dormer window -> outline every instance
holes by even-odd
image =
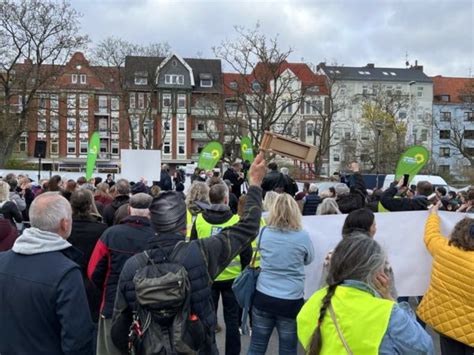
[[[78,75],[76,74],[72,74],[71,78],[71,82],[74,84],[77,84],[78,82]]]
[[[235,81],[231,81],[229,85],[231,89],[237,89],[238,87],[238,83]]]
[[[137,72],[135,73],[134,84],[137,85],[147,85],[148,81],[147,80],[147,72]]]
[[[184,85],[184,77],[183,75],[171,74],[166,74],[165,77],[165,84],[176,85]]]
[[[256,81],[253,81],[252,84],[252,89],[255,93],[256,92],[260,91],[261,87],[260,83]]]
[[[211,74],[200,74],[200,86],[203,87],[212,87],[213,85],[213,78]]]
[[[86,84],[86,78],[87,78],[86,74],[80,74],[80,84]]]

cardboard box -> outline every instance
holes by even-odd
[[[291,158],[309,163],[314,163],[316,156],[317,152],[317,148],[314,146],[271,132],[265,131],[265,133],[260,146],[260,149],[274,153],[283,156]]]

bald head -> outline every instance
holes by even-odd
[[[39,229],[45,231],[56,233],[65,239],[69,237],[71,231],[72,221],[72,211],[69,202],[57,192],[48,192],[41,194],[34,199],[29,211],[30,222],[31,226]]]

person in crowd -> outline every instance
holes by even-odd
[[[332,256],[329,273],[326,281],[328,286],[314,293],[299,312],[297,319],[299,340],[308,354],[430,354],[434,354],[432,339],[416,321],[413,312],[407,303],[397,304],[392,298],[388,276],[384,272],[386,265],[386,255],[378,243],[364,233],[341,239]]]
[[[97,354],[115,354],[119,353],[110,340],[110,333],[113,310],[119,276],[123,266],[129,257],[144,250],[149,242],[155,237],[155,233],[150,223],[149,216],[149,208],[152,198],[148,194],[142,193],[131,196],[129,203],[129,215],[118,224],[111,227],[106,230],[96,244],[89,262],[87,271],[89,279],[103,292],[103,301],[101,307],[98,327],[97,348]],[[119,180],[117,184],[120,188],[121,181]]]
[[[213,281],[230,263],[258,234],[261,214],[262,192],[260,186],[265,173],[265,165],[263,152],[255,159],[249,172],[250,184],[245,211],[241,220],[236,224],[209,238],[201,239],[187,243],[183,243],[179,254],[176,258],[188,271],[191,293],[191,310],[193,319],[203,325],[205,336],[199,348],[201,354],[216,354],[215,334],[216,316],[212,301],[211,285]],[[184,202],[175,192],[164,192],[154,199],[150,207],[151,219],[154,228],[158,236],[154,241],[154,246],[146,252],[154,262],[161,262],[164,253],[169,254],[177,244],[185,240],[186,224],[186,207]],[[140,261],[143,257],[143,253],[130,258],[124,267],[120,278],[115,307],[112,331],[112,338],[119,349],[125,354],[128,350],[128,335],[136,298],[133,285],[133,278],[137,270],[145,265]]]
[[[0,254],[0,286],[2,297],[0,304],[0,313],[2,317],[0,324],[0,354],[93,354],[92,340],[93,328],[79,265],[75,261],[78,253],[67,240],[71,232],[72,221],[71,208],[67,200],[58,193],[46,192],[34,199],[29,212],[31,225],[15,242],[11,250]]]
[[[236,277],[240,275],[241,271],[249,264],[252,257],[252,247],[249,245],[242,249],[241,253],[233,259],[230,265],[220,274],[215,278],[212,287],[212,297],[216,313],[221,295],[226,329],[225,353],[229,355],[234,354],[240,354],[241,347],[239,329],[239,306],[232,290],[232,285]],[[232,213],[228,205],[229,199],[229,191],[226,184],[221,183],[210,186],[209,197],[211,205],[205,210],[202,213],[198,214],[191,231],[191,240],[208,238],[219,233],[222,229],[227,228],[239,222],[239,216]]]
[[[406,211],[423,210],[427,210],[430,203],[428,198],[433,192],[433,188],[431,183],[427,181],[421,181],[417,183],[416,190],[416,195],[413,199],[405,198],[396,198],[397,193],[402,192],[406,189],[403,185],[403,179],[399,179],[401,180],[395,185],[387,189],[383,194],[381,198],[381,203],[384,208],[390,211]]]
[[[239,198],[232,192],[232,182],[231,184],[230,180],[224,180],[224,182],[227,186],[229,190],[229,206],[231,210],[234,214],[236,214],[238,209]]]
[[[69,179],[66,183],[65,187],[63,191],[61,191],[62,196],[66,198],[69,202],[73,192],[76,191],[77,187],[77,184],[75,180],[71,179]]]
[[[101,222],[101,218],[98,213],[92,192],[86,189],[80,189],[72,193],[70,200],[73,221],[71,234],[68,240],[72,245],[82,252],[83,256],[80,264],[92,319],[96,326],[98,322],[101,299],[101,292],[87,277],[87,269],[92,253],[97,242],[108,226]]]
[[[191,186],[186,197],[187,215],[186,222],[187,220],[187,230],[186,237],[190,238],[193,225],[196,218],[199,213],[203,212],[208,205],[210,205],[209,196],[209,187],[206,183],[202,182],[196,180]]]
[[[447,194],[447,199],[450,201],[456,200],[457,203],[460,203],[457,200],[457,195],[455,191],[449,191]]]
[[[201,169],[200,169],[198,173],[198,175],[194,181],[201,182],[206,182],[208,178],[206,171],[207,170]]]
[[[464,201],[457,211],[459,212],[474,213],[474,188],[470,188],[464,198]]]
[[[438,186],[435,188],[435,192],[439,200],[446,198],[447,192],[446,188],[445,188],[442,186]]]
[[[104,208],[112,203],[113,199],[109,192],[109,187],[108,183],[104,182],[103,182],[96,185],[96,189],[94,195],[94,200],[97,202],[101,203]]]
[[[112,174],[107,174],[107,176],[105,182],[109,187],[110,188],[115,185],[115,182],[114,182]]]
[[[103,217],[104,222],[109,226],[113,225],[115,213],[119,208],[121,206],[128,203],[129,199],[130,189],[128,181],[124,179],[120,179],[114,186],[116,190],[116,195],[111,203],[104,208]]]
[[[277,192],[273,191],[268,191],[265,195],[263,202],[263,208],[262,217],[265,221],[268,218],[270,211],[276,200],[279,195]]]
[[[47,187],[45,191],[53,192],[60,191],[58,192],[62,191],[62,180],[61,176],[57,175],[54,175],[49,179],[47,183]]]
[[[443,236],[440,227],[441,223],[438,213],[439,204],[433,207],[426,223],[424,240],[427,248],[433,258],[432,272],[430,285],[417,310],[418,316],[440,334],[441,351],[443,355],[474,354],[474,219],[470,218],[464,218],[457,223],[452,231],[449,239]]]
[[[160,187],[157,185],[152,185],[150,188],[149,194],[153,197],[153,198],[158,196],[161,191]]]
[[[342,230],[343,238],[357,231],[362,232],[367,234],[373,238],[377,230],[376,226],[375,215],[370,209],[364,208],[353,211],[347,215]]]
[[[15,223],[20,223],[23,221],[23,217],[18,208],[15,202],[10,200],[10,185],[4,181],[0,181],[0,214],[14,226],[16,227]]]
[[[239,162],[234,162],[226,171],[224,174],[223,179],[225,180],[229,180],[232,185],[231,192],[236,196],[237,200],[241,195],[241,186],[244,182],[244,174],[242,171],[242,164]]]
[[[302,213],[304,216],[307,215],[316,215],[316,213],[318,206],[322,201],[318,194],[318,188],[316,184],[311,184],[308,193],[303,199],[303,206]]]
[[[308,182],[304,182],[303,189],[303,190],[299,192],[295,195],[295,199],[296,201],[300,201],[309,193],[310,183]]]
[[[383,190],[379,188],[375,188],[372,192],[372,193],[368,200],[367,206],[373,213],[379,212],[379,206],[380,200],[383,194]]]
[[[26,202],[24,196],[17,191],[18,185],[18,181],[15,175],[13,174],[8,174],[5,180],[8,183],[9,187],[9,200],[13,202],[17,207],[20,212],[23,212],[26,208],[27,207]]]
[[[193,184],[195,180],[199,177],[200,168],[199,167],[195,167],[195,168],[192,175],[190,176],[191,184]]]
[[[323,200],[318,206],[316,213],[318,215],[328,215],[341,214],[341,212],[335,199],[333,198],[328,197],[323,199]]]
[[[287,167],[283,167],[279,170],[285,180],[285,187],[284,192],[288,193],[290,196],[295,197],[295,196],[298,192],[298,186],[295,181],[289,174],[289,170]]]
[[[446,198],[445,198],[440,201],[442,205],[441,205],[439,209],[444,211],[448,211],[453,212],[457,211],[460,206],[459,205],[457,201],[458,200],[452,199],[450,200]]]
[[[334,188],[336,192],[336,200],[338,204],[340,212],[344,214],[365,207],[367,198],[367,192],[364,180],[362,176],[359,171],[359,167],[358,163],[353,163],[349,166],[352,173],[348,180],[345,176],[344,180],[348,184],[342,182],[335,185]]]
[[[161,168],[160,180],[158,183],[162,191],[167,191],[172,190],[172,180],[169,171],[169,167],[167,164],[163,164]]]
[[[18,185],[19,185],[16,189],[17,193],[24,198],[24,199],[26,203],[26,208],[22,212],[23,217],[23,221],[29,221],[28,211],[35,197],[33,190],[32,180],[28,178],[29,177],[23,175],[19,175],[18,178]]]
[[[253,324],[249,355],[265,354],[273,330],[276,326],[279,337],[279,353],[284,354],[296,354],[297,348],[296,317],[304,302],[303,298],[305,277],[304,266],[309,264],[313,261],[314,255],[313,245],[307,232],[302,228],[301,217],[296,201],[288,194],[280,194],[273,205],[268,220],[268,224],[259,237],[261,260],[261,270],[257,283],[252,312],[252,320]]]
[[[94,187],[98,187],[96,186],[103,182],[103,179],[101,177],[97,176],[93,178],[94,180]]]
[[[88,182],[85,176],[81,176],[77,178],[77,182],[78,188],[83,188]]]
[[[262,183],[262,187],[264,194],[264,198],[267,191],[275,191],[280,193],[285,191],[285,187],[286,183],[284,176],[278,170],[278,165],[273,162],[268,164],[268,168],[269,172],[265,177]]]

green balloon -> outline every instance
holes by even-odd
[[[87,161],[86,166],[86,179],[90,179],[92,176],[93,172],[95,168],[96,160],[99,149],[100,143],[100,139],[99,134],[98,132],[94,132],[91,137],[90,140],[88,151]]]
[[[205,146],[201,152],[198,163],[198,168],[208,170],[212,170],[220,160],[223,154],[223,147],[221,143],[214,141],[209,143]]]
[[[254,158],[253,146],[251,140],[248,136],[245,136],[241,138],[241,150],[242,160],[244,161],[248,160],[251,164],[253,162]]]
[[[395,180],[399,180],[403,175],[408,174],[410,183],[411,181],[426,164],[430,160],[429,151],[425,147],[421,146],[413,146],[406,150],[401,156],[397,164],[395,175]]]

